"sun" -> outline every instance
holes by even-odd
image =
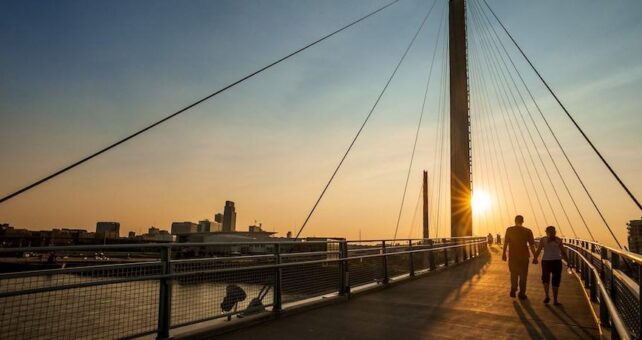
[[[484,191],[480,190],[475,190],[472,196],[472,208],[474,213],[482,213],[486,211],[490,208],[491,204],[491,200],[489,194]]]

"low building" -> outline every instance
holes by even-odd
[[[198,231],[198,226],[196,223],[185,221],[187,222],[173,222],[171,226],[171,234],[174,235],[197,233]]]
[[[147,240],[166,242],[171,242],[173,241],[173,237],[168,231],[157,228],[152,226],[148,230],[148,234],[144,234],[143,237],[146,241]]]
[[[120,223],[118,222],[97,222],[96,227],[96,233],[104,235],[104,238],[119,238],[120,236]]]

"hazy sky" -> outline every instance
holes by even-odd
[[[147,133],[29,192],[0,205],[0,222],[36,229],[55,227],[83,227],[93,231],[96,220],[120,220],[122,229],[142,232],[152,225],[167,229],[172,221],[212,219],[228,199],[237,202],[237,227],[244,231],[255,219],[280,234],[298,229],[433,1],[403,0],[383,12]],[[229,1],[2,1],[0,9],[0,194],[7,194],[190,103],[386,3],[382,1]],[[638,1],[488,1],[579,122],[635,194],[642,197],[642,157],[640,132],[642,128],[642,4]],[[439,1],[415,44],[303,235],[332,236],[374,238],[392,238],[429,67],[446,1]],[[565,147],[621,241],[625,241],[626,221],[642,216],[616,184],[521,60],[517,62]],[[410,229],[423,168],[433,170],[443,60],[440,42],[399,235],[420,236],[419,221]],[[492,168],[482,136],[484,119],[477,111],[475,87],[470,89],[474,153],[487,161],[474,162],[475,189],[488,191],[494,203],[501,190],[492,187]],[[598,240],[610,242],[608,234],[550,138],[546,137],[584,216]],[[532,226],[535,219],[526,202],[527,194],[514,167],[507,132],[498,126],[518,207]],[[495,203],[475,227],[476,233],[499,230],[509,224],[515,211],[504,213]],[[555,181],[579,237],[587,236],[575,210],[555,177]],[[471,79],[477,79],[482,54],[471,55]],[[449,234],[442,210],[439,235]],[[541,225],[556,223],[544,213],[539,215]]]

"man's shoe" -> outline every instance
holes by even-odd
[[[520,299],[524,300],[528,298],[525,294],[520,294],[518,295],[519,299]]]
[[[550,298],[547,296],[544,300],[543,302],[546,304],[548,304],[550,302]]]
[[[515,291],[511,291],[510,293],[510,297],[513,298],[517,297],[516,296],[516,295]]]

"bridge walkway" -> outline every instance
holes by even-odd
[[[549,339],[579,339],[600,338],[599,330],[582,288],[575,276],[563,273],[560,295],[561,306],[546,305],[542,303],[544,295],[539,277],[540,265],[530,265],[527,291],[528,301],[509,298],[509,276],[507,264],[501,260],[499,247],[495,246],[488,255],[438,273],[406,282],[380,291],[353,296],[348,302],[338,303],[291,315],[215,337],[219,339],[431,339],[473,338],[478,339],[518,338]]]

